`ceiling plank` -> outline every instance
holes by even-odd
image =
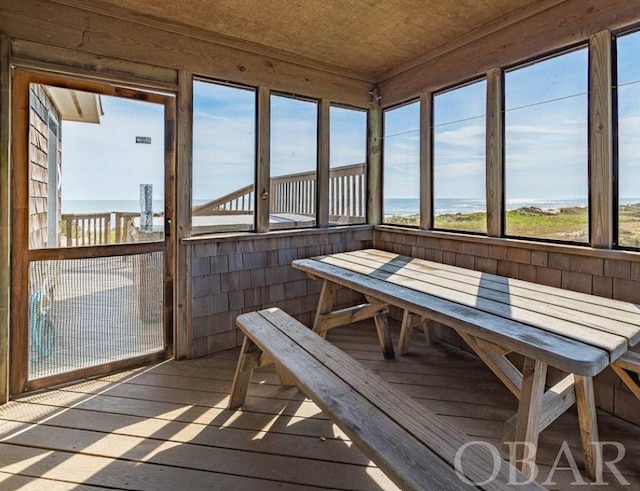
[[[630,2],[626,0],[568,0],[515,24],[509,25],[483,38],[459,47],[455,50],[429,60],[411,69],[385,80],[379,84],[381,92],[383,106],[389,106],[415,97],[423,90],[436,91],[453,84],[474,78],[495,67],[506,67],[515,63],[582,42],[587,42],[590,36],[605,29],[616,30],[640,22],[640,2]]]
[[[169,68],[188,70],[198,75],[237,82],[255,86],[261,85],[285,92],[327,99],[364,108],[368,107],[370,86],[368,82],[318,70],[190,37],[44,0],[6,0],[0,3],[0,31],[16,38],[109,57]]]

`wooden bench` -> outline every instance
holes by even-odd
[[[317,404],[388,477],[403,490],[455,490],[473,487],[463,481],[454,470],[455,453],[472,440],[464,434],[384,381],[351,357],[279,309],[273,308],[238,316],[236,323],[245,336],[234,380],[229,405],[230,409],[240,407],[245,400],[253,368],[274,364],[284,386],[295,385]],[[511,489],[508,484],[510,475],[523,484],[527,478],[484,446],[471,443],[462,454],[462,470],[470,483],[483,483],[481,489],[502,490]],[[534,482],[520,487],[526,489],[544,489]],[[489,479],[495,466],[497,475],[494,479]]]
[[[636,397],[640,400],[640,346],[637,346],[625,353],[612,364],[612,368]]]

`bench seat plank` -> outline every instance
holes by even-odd
[[[472,295],[476,297],[501,303],[511,308],[521,308],[528,311],[528,317],[542,319],[541,328],[548,318],[555,318],[575,324],[580,324],[588,327],[590,331],[594,330],[624,337],[631,347],[640,341],[640,314],[633,314],[573,300],[559,298],[553,295],[538,292],[533,289],[518,289],[504,284],[491,282],[484,278],[474,279],[455,271],[445,271],[428,262],[420,260],[407,261],[406,256],[388,260],[373,253],[365,256],[354,253],[341,253],[330,256],[334,259],[342,259],[359,265],[372,267],[376,270],[399,275]],[[579,335],[576,331],[568,327],[567,332]],[[539,316],[539,312],[544,312],[545,316]],[[464,268],[456,268],[463,272]]]
[[[611,359],[615,359],[627,350],[628,344],[627,339],[621,336],[604,332],[576,323],[552,317],[548,315],[518,307],[518,302],[505,303],[482,297],[479,292],[463,292],[441,284],[434,284],[426,281],[417,274],[413,277],[402,274],[400,269],[395,274],[393,266],[364,265],[344,260],[337,255],[318,258],[320,262],[330,264],[396,285],[408,288],[437,297],[445,299],[491,314],[532,326],[603,349],[610,353]]]
[[[466,490],[471,488],[459,479],[450,465],[414,438],[410,438],[399,425],[391,423],[383,412],[372,405],[349,385],[337,377],[334,373],[283,333],[279,328],[258,313],[241,314],[237,319],[237,324],[254,343],[276,360],[286,360],[286,369],[297,383],[299,388],[323,410],[363,451],[373,461],[402,489]],[[320,339],[316,334],[315,342]]]
[[[393,479],[398,464],[403,469],[399,478],[407,482],[397,483],[404,489],[440,489],[442,472],[453,477],[458,487],[450,488],[448,483],[443,489],[458,489],[463,483],[452,470],[455,455],[459,448],[471,441],[467,436],[396,389],[332,344],[327,342],[279,309],[270,309],[237,317],[237,325],[260,347],[282,362],[300,384],[300,388],[324,410],[356,442],[364,446],[363,450]],[[463,467],[471,481],[482,481],[488,478],[494,465],[494,456],[485,446],[471,445],[463,455]],[[482,487],[486,489],[510,489],[507,484],[511,472],[516,472],[505,462],[501,460],[498,478]],[[375,456],[380,444],[393,448],[392,456],[401,459],[385,469],[385,461],[389,456],[387,451]],[[392,421],[391,427],[401,431],[395,436],[391,445],[384,441],[386,431],[379,434]],[[433,476],[434,469],[438,469],[432,486],[416,473]],[[330,378],[340,389],[330,390],[325,386]],[[533,482],[524,489],[543,489]],[[517,473],[518,482],[523,482],[526,477]],[[426,451],[428,461],[419,455]],[[379,418],[368,421],[363,425],[368,418]],[[406,446],[418,446],[412,450]],[[366,428],[372,429],[372,435]]]
[[[427,315],[431,319],[508,349],[545,362],[552,366],[570,373],[586,376],[594,376],[605,368],[609,363],[611,354],[606,350],[520,322],[497,315],[480,311],[474,306],[465,305],[368,275],[346,270],[341,267],[312,259],[301,259],[293,262],[293,266],[314,276],[325,279],[413,312]]]

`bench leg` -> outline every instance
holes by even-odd
[[[230,409],[235,409],[241,406],[245,401],[253,369],[259,365],[258,361],[261,351],[249,337],[245,337],[243,343],[233,382],[228,407]]]
[[[529,477],[533,477],[540,428],[540,424],[547,371],[547,364],[530,358],[525,358],[524,362],[522,388],[520,393],[520,397],[515,434],[515,466]]]
[[[593,381],[592,377],[584,377],[575,375],[575,389],[579,423],[582,443],[584,455],[585,467],[587,475],[592,481],[596,479],[595,450],[593,443],[597,444],[599,440],[595,404]]]
[[[327,280],[323,280],[322,287],[316,312],[313,327],[313,331],[315,332],[323,338],[326,338],[327,330],[322,321],[323,316],[332,312],[333,306],[334,304],[337,285]]]
[[[287,370],[279,364],[275,363],[275,369],[279,379],[280,383],[282,389],[286,389],[297,386],[296,382],[291,376]]]

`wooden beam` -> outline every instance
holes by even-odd
[[[192,74],[182,69],[179,73],[178,110],[177,119],[177,151],[178,169],[176,186],[177,190],[176,219],[176,244],[177,250],[175,280],[175,326],[174,347],[176,359],[189,359],[192,355],[191,351],[193,338],[192,330],[191,295],[192,280],[191,276],[192,266],[192,246],[181,241],[191,235],[192,181],[192,139],[193,87]]]
[[[503,383],[512,393],[516,398],[520,399],[521,395],[523,380],[523,376],[511,362],[506,357],[487,350],[480,346],[474,337],[459,330],[455,330],[462,338],[482,360],[487,366]]]
[[[515,449],[515,466],[529,477],[535,477],[535,463],[536,458],[542,407],[547,371],[547,365],[543,362],[537,361],[530,358],[525,358],[524,362],[522,387],[515,433],[515,441],[518,445]],[[530,445],[529,449],[524,445]]]
[[[73,6],[39,0],[5,0],[0,5],[0,31],[14,38],[76,50],[92,54],[168,68],[188,70],[199,75],[255,86],[265,86],[285,92],[294,93],[316,98],[327,98],[337,102],[366,108],[369,100],[368,93],[370,82],[306,66],[299,63],[220,44],[188,32],[173,32],[158,25],[151,26],[136,20],[123,19]]]
[[[240,407],[245,401],[253,370],[259,365],[259,361],[262,351],[250,338],[245,337],[243,342],[234,377],[228,405],[228,409],[234,409]]]
[[[612,364],[611,367],[633,394],[640,400],[640,383],[636,382],[629,374],[626,370],[615,364]]]
[[[12,179],[11,248],[11,294],[10,391],[12,395],[20,394],[26,389],[28,372],[28,256],[25,252],[29,246],[29,187],[28,176],[29,100],[30,94],[28,74],[22,71],[16,70],[13,75],[12,100],[11,175]]]
[[[176,179],[177,169],[177,150],[176,146],[177,132],[177,102],[174,97],[166,96],[164,103],[164,165],[165,169],[164,210],[164,266],[163,311],[164,344],[169,356],[174,356],[174,309],[177,303],[177,298],[175,294],[176,269],[177,265],[176,242],[176,205],[177,183]],[[182,297],[183,302],[192,297]]]
[[[269,231],[270,197],[271,193],[270,184],[270,90],[266,87],[259,87],[257,93],[257,160],[256,185],[255,189],[259,192],[255,192],[256,232],[263,233]]]
[[[504,130],[503,114],[504,104],[504,94],[503,71],[497,67],[487,73],[486,147],[486,188],[487,210],[487,234],[492,237],[501,237],[504,229]]]
[[[500,25],[481,37],[471,36],[462,44],[451,44],[455,49],[441,51],[438,55],[379,82],[384,108],[415,97],[424,90],[436,91],[444,87],[480,76],[494,67],[503,67],[587,40],[592,35],[605,29],[614,30],[640,22],[640,3],[626,0],[568,0],[563,2],[545,2],[545,8],[515,22]]]
[[[320,335],[321,337],[326,338],[327,331],[324,327],[322,321],[323,316],[331,313],[335,300],[335,296],[337,285],[334,283],[327,280],[323,280],[322,288],[320,294],[314,320],[313,331]]]
[[[382,111],[381,109],[378,89],[372,90],[372,100],[369,108],[368,117],[368,137],[367,160],[367,223],[373,225],[378,225],[382,223],[382,120]]]
[[[432,129],[433,123],[433,98],[430,91],[420,93],[420,228],[427,230],[433,228],[433,180],[432,143],[433,133]]]
[[[147,85],[154,88],[163,88],[167,90],[175,90],[178,86],[178,72],[174,69],[159,67],[143,63],[131,62],[116,58],[101,56],[72,49],[61,48],[44,44],[15,39],[11,43],[11,58],[14,65],[61,72],[88,77],[97,78],[104,81],[129,81],[141,86]]]
[[[318,144],[317,183],[317,226],[321,228],[328,227],[329,223],[329,190],[330,168],[330,101],[326,99],[322,99],[319,104],[318,123]]]
[[[584,456],[585,466],[587,477],[593,481],[596,477],[597,472],[596,465],[596,455],[595,446],[599,441],[593,382],[593,378],[575,375],[575,392],[579,423]]]
[[[590,40],[589,87],[589,153],[590,179],[591,247],[609,249],[613,247],[614,240],[613,165],[613,141],[614,137],[612,128],[613,112],[612,89],[612,36],[610,31],[606,30],[593,35]]]
[[[338,310],[322,315],[319,321],[320,329],[324,331],[337,327],[368,319],[374,316],[375,314],[388,308],[388,304],[376,301],[373,303],[368,303],[342,309]]]
[[[10,55],[10,40],[8,36],[0,35],[0,183],[6,183],[0,186],[0,405],[7,403],[9,396],[9,339],[10,317],[10,293],[11,289],[10,278],[11,265],[10,260],[10,246],[11,230],[10,226],[11,200],[11,186],[7,185],[11,180],[10,162],[11,158],[11,69],[9,61]]]
[[[257,42],[248,41],[239,37],[229,36],[215,32],[210,29],[204,29],[194,26],[160,18],[150,14],[123,7],[115,3],[98,0],[52,0],[53,2],[74,7],[126,21],[138,23],[164,31],[169,31],[187,37],[192,37],[213,43],[283,61],[360,80],[373,82],[373,77],[360,71],[351,69],[299,55],[287,50],[279,49]]]

